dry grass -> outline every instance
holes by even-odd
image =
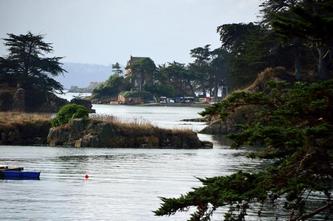
[[[124,121],[121,121],[120,119],[110,115],[94,115],[90,117],[90,118],[94,120],[101,121],[108,123],[112,123],[114,125],[118,126],[122,128],[131,129],[142,129],[146,130],[151,129],[155,129],[156,127],[149,122],[144,120],[134,119],[136,120],[128,122]]]
[[[118,127],[118,128],[122,128],[123,130],[132,131],[136,130],[137,131],[142,131],[149,132],[149,131],[152,133],[162,129],[155,126],[150,122],[146,120],[140,119],[135,119],[132,121],[128,121],[130,122],[123,121],[111,115],[94,115],[90,117],[91,119],[108,123],[110,123]],[[185,128],[176,128],[174,129],[170,129],[171,132],[177,134],[177,133],[181,134],[188,133],[193,133],[193,131],[189,129]]]
[[[265,70],[258,74],[256,79],[251,85],[246,88],[245,87],[245,91],[255,92],[264,90],[267,86],[267,83],[272,80],[284,80],[290,82],[291,82],[294,80],[294,76],[288,73],[287,72],[284,67],[277,67],[273,68],[266,68]]]
[[[51,119],[51,116],[52,115],[43,113],[39,114],[34,113],[34,114],[29,113],[13,112],[0,112],[0,126],[9,126],[15,124],[20,124],[37,122],[41,122],[48,121]]]

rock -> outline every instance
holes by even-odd
[[[84,99],[80,98],[74,98],[69,102],[72,103],[84,106],[85,107],[89,110],[90,113],[94,113],[97,112],[93,109],[92,108],[92,102],[89,100]]]
[[[203,141],[201,142],[205,149],[209,149],[213,148],[213,143],[208,141]]]
[[[202,130],[201,129],[200,133],[207,134],[226,134],[232,131],[227,127],[227,123],[221,120],[218,120],[213,122]]]
[[[238,125],[246,123],[250,119],[254,118],[254,116],[256,113],[256,109],[259,108],[254,105],[246,105],[248,106],[243,106],[236,109],[231,113],[229,115],[225,120],[218,119],[214,119],[207,127],[200,131],[200,133],[209,134],[214,134],[225,135],[231,133],[237,132],[240,128],[239,129]]]
[[[46,100],[40,104],[30,105],[26,104],[26,110],[29,112],[39,112],[50,113],[54,113],[58,112],[61,107],[69,103],[66,99],[61,98],[51,93],[47,93],[49,94],[44,95]],[[26,98],[29,99],[29,98],[30,97]]]
[[[187,122],[207,122],[207,119],[205,118],[196,118],[192,119],[184,119],[180,121]]]

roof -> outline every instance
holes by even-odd
[[[125,68],[126,69],[128,68],[130,64],[141,62],[147,59],[151,60],[151,61],[153,60],[149,57],[135,57],[131,56],[130,59],[127,64]]]

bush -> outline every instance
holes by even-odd
[[[54,127],[62,125],[67,123],[71,120],[75,118],[88,118],[89,111],[88,109],[81,105],[73,104],[68,104],[66,105],[65,105],[60,109],[56,115],[56,116],[51,122],[52,126]]]

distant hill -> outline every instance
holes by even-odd
[[[110,65],[108,66],[92,64],[70,63],[64,63],[64,69],[68,72],[63,74],[65,75],[54,78],[58,81],[63,84],[63,85],[65,89],[69,89],[71,86],[86,87],[88,86],[90,82],[102,82],[109,78],[109,77],[112,73],[112,66]]]

